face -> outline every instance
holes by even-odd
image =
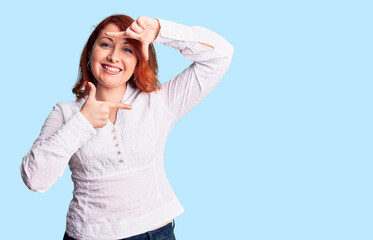
[[[121,30],[114,24],[110,23],[100,32],[93,46],[90,56],[90,66],[93,75],[97,81],[98,88],[101,85],[107,88],[114,88],[122,85],[126,83],[132,75],[137,63],[137,59],[135,53],[135,48],[126,41],[126,39],[108,37],[103,33],[108,32],[117,32]]]

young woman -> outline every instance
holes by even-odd
[[[164,169],[163,152],[167,136],[177,121],[210,93],[228,69],[233,53],[233,47],[221,36],[203,27],[191,27],[164,20],[141,16],[136,21],[125,15],[113,15],[103,20],[95,29],[89,38],[81,56],[79,77],[73,89],[77,101],[57,103],[47,118],[38,137],[29,151],[22,159],[21,174],[24,182],[31,191],[46,192],[62,175],[69,164],[74,184],[73,198],[69,207],[64,239],[110,240],[115,239],[175,239],[173,219],[184,211],[169,183]],[[188,68],[167,82],[160,84],[157,79],[157,64],[153,43],[161,43],[179,50],[182,55],[193,62]]]

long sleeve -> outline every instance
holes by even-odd
[[[56,182],[58,178],[62,176],[72,155],[86,142],[96,133],[96,131],[86,118],[78,111],[78,112],[65,122],[64,121],[61,104],[57,103],[45,121],[39,136],[34,142],[28,153],[24,156],[20,167],[22,179],[29,189],[38,192],[45,192]]]
[[[182,55],[193,62],[188,68],[170,80],[162,84],[159,93],[170,111],[174,115],[173,124],[205,98],[218,83],[226,72],[230,64],[233,54],[234,49],[232,45],[222,37],[216,33],[208,29],[198,26],[191,27],[160,19],[159,20],[161,28],[159,34],[153,43],[161,43],[174,48],[180,51]],[[212,48],[199,44],[204,43],[214,47]]]

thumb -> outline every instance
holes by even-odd
[[[88,82],[89,88],[89,93],[88,98],[92,100],[96,100],[96,89],[93,83],[92,82]]]
[[[147,62],[148,60],[149,45],[149,44],[148,42],[144,42],[142,46],[142,52],[144,57]]]

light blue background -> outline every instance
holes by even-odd
[[[1,39],[1,143],[2,161],[1,176],[1,239],[62,239],[65,228],[65,219],[73,188],[69,168],[50,190],[43,194],[32,192],[22,182],[19,169],[22,159],[40,132],[44,120],[57,102],[74,100],[71,89],[76,80],[81,51],[94,25],[113,13],[124,13],[136,18],[141,15],[162,18],[184,24],[205,26],[225,37],[236,49],[230,69],[212,93],[176,124],[167,141],[165,152],[166,171],[171,185],[186,211],[176,219],[175,233],[178,240],[217,239],[291,240],[373,239],[372,178],[372,120],[373,8],[372,1],[203,1],[189,0],[185,1],[48,1],[6,1],[0,8]],[[157,45],[161,82],[167,81],[190,64],[177,51],[162,45]]]

